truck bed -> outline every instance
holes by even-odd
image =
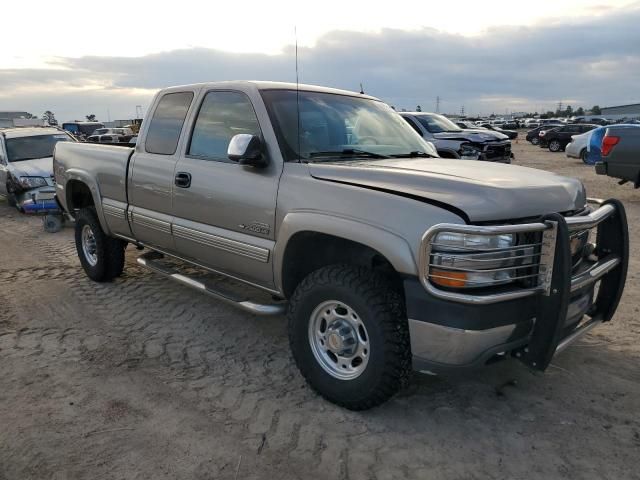
[[[125,203],[127,199],[126,183],[128,163],[134,149],[100,144],[61,142],[56,147],[54,154],[54,172],[58,184],[65,184],[58,177],[59,173],[64,171],[68,178],[74,177],[91,179],[92,184],[96,179],[99,186],[98,194],[101,198],[105,197]],[[59,200],[64,204],[65,200],[58,193]]]

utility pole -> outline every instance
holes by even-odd
[[[558,104],[558,111],[561,112],[564,110],[562,109],[563,105],[562,101],[559,101]]]
[[[440,107],[441,99],[438,95],[436,99],[436,113],[440,113]]]
[[[460,114],[463,118],[465,115],[465,109],[464,105],[461,106]]]

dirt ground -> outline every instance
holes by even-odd
[[[514,147],[517,163],[582,178],[591,197],[620,197],[626,205],[631,229],[632,254],[626,290],[614,322],[599,328],[557,357],[545,374],[533,374],[515,361],[504,362],[475,373],[446,378],[415,375],[409,388],[383,406],[363,413],[350,412],[323,401],[306,387],[289,355],[284,319],[253,317],[147,272],[135,265],[136,250],[129,249],[125,276],[108,285],[88,281],[78,265],[71,227],[56,234],[44,234],[39,219],[25,218],[0,201],[0,480],[49,479],[405,479],[640,479],[640,326],[637,299],[640,295],[640,256],[636,241],[640,224],[640,192],[594,173],[593,168],[520,141]]]

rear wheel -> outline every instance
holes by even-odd
[[[296,364],[311,387],[329,401],[353,410],[363,410],[379,405],[395,394],[407,381],[411,368],[411,359],[407,321],[401,296],[386,282],[369,269],[344,265],[334,265],[317,270],[304,279],[297,288],[289,304],[288,320],[290,345]]]
[[[126,242],[107,236],[101,227],[94,208],[82,208],[78,214],[75,226],[75,239],[77,252],[84,271],[92,280],[100,282],[110,281],[122,273],[124,265],[124,249]]]
[[[551,142],[550,140],[548,147],[550,151],[554,152],[558,152],[560,151],[562,147],[560,142],[557,140],[552,140]]]
[[[586,149],[583,149],[580,153],[580,158],[584,164],[588,164],[588,153]]]

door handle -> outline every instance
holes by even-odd
[[[186,172],[178,172],[175,176],[175,185],[181,188],[189,188],[191,184],[191,174]]]

